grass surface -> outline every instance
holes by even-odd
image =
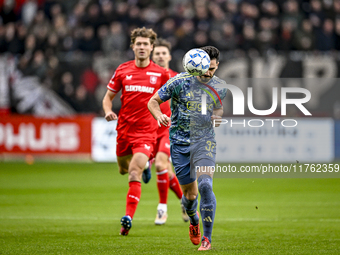
[[[127,189],[127,176],[119,176],[116,164],[44,163],[36,163],[29,165],[22,163],[0,163],[0,254],[189,254],[196,253],[198,247],[191,244],[188,235],[188,223],[184,223],[181,218],[179,201],[170,190],[169,194],[168,209],[169,218],[165,226],[154,226],[154,221],[158,199],[154,172],[150,183],[142,186],[142,196],[128,237],[119,236],[120,218],[125,214],[125,200]],[[217,207],[213,237],[213,249],[210,254],[340,254],[340,179],[225,179],[219,178],[214,180],[214,189],[217,199]]]

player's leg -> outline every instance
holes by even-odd
[[[142,173],[145,165],[148,160],[148,156],[141,152],[138,152],[132,155],[128,170],[129,176],[129,189],[127,194],[126,203],[126,211],[125,216],[122,217],[121,222],[122,227],[121,231],[121,235],[127,235],[129,231],[132,226],[132,220],[137,208],[141,195],[141,183]]]
[[[131,161],[132,155],[131,153],[130,155],[118,157],[117,155],[117,161],[119,169],[120,174],[124,175],[128,173],[129,165]]]
[[[216,151],[215,150],[216,144],[214,140],[209,140],[205,141],[198,142],[192,149],[193,153],[193,158],[194,166],[197,177],[198,189],[201,197],[200,204],[200,209],[202,221],[203,229],[202,243],[199,250],[207,250],[211,249],[211,237],[214,221],[216,206],[216,200],[215,195],[213,192],[212,180],[214,171]]]
[[[160,225],[165,224],[165,223],[167,219],[167,202],[169,186],[168,167],[168,158],[169,158],[167,154],[163,152],[159,152],[156,154],[155,163],[157,179],[157,184],[159,195],[159,203],[157,209],[157,213],[155,221],[155,224]]]
[[[182,201],[190,220],[189,233],[190,240],[193,244],[198,245],[200,241],[201,236],[199,226],[199,218],[197,210],[198,200],[198,192],[197,188],[196,177],[191,177],[190,172],[190,146],[185,146],[171,145],[171,155],[173,164],[175,168],[176,173],[183,192]]]
[[[197,211],[198,201],[197,183],[195,181],[188,184],[181,184],[181,187],[183,191],[182,202],[190,221],[189,232],[189,236],[191,241],[194,245],[198,245],[200,243],[201,239],[201,235],[199,225],[199,215]],[[190,172],[189,175],[190,177]],[[180,181],[181,183],[181,178]]]
[[[216,204],[216,198],[212,188],[213,188],[213,172],[205,171],[208,169],[204,169],[205,172],[201,171],[197,171],[197,177],[198,189],[201,197],[200,204],[200,209],[202,221],[203,229],[202,244],[199,250],[207,250],[211,249],[211,238],[214,221],[215,216]]]
[[[178,179],[175,174],[173,170],[172,165],[170,161],[168,161],[168,167],[169,183],[169,187],[175,194],[181,202],[181,206],[182,218],[184,221],[185,222],[189,221],[189,218],[183,205],[181,200],[183,195],[183,193],[179,183]]]
[[[143,153],[139,152],[138,152],[133,155],[130,163],[128,173],[129,171],[129,184],[130,188],[127,196],[127,200],[126,215],[129,215],[132,219],[133,217],[135,212],[140,198],[141,192],[141,183],[142,173],[145,165],[148,160],[148,156]]]

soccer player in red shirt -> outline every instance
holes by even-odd
[[[128,173],[129,187],[126,200],[126,215],[122,217],[121,222],[122,227],[120,231],[120,235],[127,235],[132,225],[132,220],[136,210],[141,194],[141,179],[144,168],[150,157],[153,157],[152,153],[155,145],[157,134],[158,125],[156,119],[155,121],[147,108],[147,103],[155,92],[169,79],[169,75],[168,71],[151,61],[150,57],[157,34],[151,29],[146,29],[145,27],[134,29],[131,33],[131,47],[135,55],[135,59],[119,65],[107,86],[108,90],[103,99],[103,107],[105,114],[105,120],[110,121],[118,119],[117,130],[117,147],[116,149],[119,172],[123,175]],[[119,119],[112,109],[112,101],[120,90],[122,90],[121,100],[122,104],[119,114]]]
[[[159,203],[157,209],[157,213],[155,221],[155,224],[160,225],[165,224],[167,217],[167,207],[168,187],[172,190],[181,201],[181,199],[183,194],[177,178],[172,168],[172,165],[169,160],[170,156],[170,151],[169,128],[162,125],[157,131],[157,143],[155,149],[155,163],[157,179],[157,184],[159,195]],[[157,64],[163,67],[169,71],[171,78],[179,74],[169,68],[169,63],[171,60],[171,43],[164,39],[158,38],[155,43],[152,55],[152,60]],[[168,116],[171,116],[170,104],[167,102],[160,105],[161,111]],[[188,222],[189,218],[184,207],[181,202],[182,215],[183,221]]]

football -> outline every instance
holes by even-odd
[[[203,50],[199,49],[191,49],[184,55],[183,62],[183,66],[185,70],[185,71],[192,75],[196,76],[200,76],[207,72],[210,66],[210,58],[208,54]]]

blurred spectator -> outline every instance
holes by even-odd
[[[257,38],[259,50],[263,52],[270,49],[274,49],[275,48],[274,46],[276,42],[276,33],[274,29],[273,31],[272,24],[272,23],[270,19],[266,17],[262,17],[259,21],[259,30]]]
[[[299,28],[301,23],[303,19],[303,14],[300,12],[298,2],[295,0],[289,0],[284,3],[284,12],[281,19],[282,25],[283,27],[284,25],[287,29],[287,26],[291,26],[294,30]],[[317,0],[311,0],[314,1],[319,1]]]
[[[1,23],[6,24],[11,22],[15,22],[17,19],[17,17],[14,11],[15,4],[15,0],[4,0],[4,2],[2,8],[0,12]]]
[[[26,25],[29,25],[33,20],[36,14],[38,9],[38,5],[37,0],[28,0],[23,4],[22,9],[22,15],[21,13],[23,23]]]
[[[74,107],[77,112],[82,113],[91,112],[95,113],[99,112],[99,107],[95,99],[94,95],[88,93],[88,92],[84,85],[80,84],[76,89],[75,94],[75,103]]]
[[[309,14],[309,18],[311,21],[314,28],[317,29],[321,27],[323,22],[325,18],[325,15],[322,9],[322,4],[320,0],[311,0],[310,4],[311,8],[311,10]]]
[[[27,67],[23,71],[24,75],[31,76],[38,76],[41,82],[42,81],[46,78],[47,65],[45,57],[42,50],[38,50],[34,53],[33,57]]]
[[[192,20],[185,20],[177,31],[176,34],[178,38],[179,44],[180,45],[187,47],[186,48],[186,50],[193,48],[194,48],[194,39],[193,41],[194,33],[194,24]]]
[[[79,47],[78,45],[79,50],[89,53],[92,53],[100,50],[100,43],[96,36],[95,35],[94,28],[91,26],[87,26],[84,30],[83,36],[79,41]]]
[[[208,37],[206,32],[199,30],[201,31],[197,31],[194,35],[194,46],[195,48],[199,48],[204,46],[208,44]]]
[[[107,54],[108,54],[113,51],[123,51],[127,49],[128,43],[128,39],[126,35],[123,31],[123,28],[121,23],[117,22],[113,22],[110,24],[110,28],[107,32],[106,36],[101,38],[101,43],[103,51]]]
[[[98,28],[98,27],[104,23],[104,19],[100,12],[100,8],[98,4],[94,3],[91,3],[88,8],[87,11],[82,20],[83,25],[87,27],[92,27],[96,32]]]
[[[295,33],[294,38],[294,42],[293,44],[295,49],[298,50],[306,51],[309,50],[313,50],[315,47],[315,39],[311,22],[309,19],[304,19],[306,20],[303,20],[301,29],[297,30]]]
[[[323,24],[322,29],[323,30],[318,30],[316,34],[316,49],[322,51],[329,51],[333,49],[334,49],[335,43],[334,24],[332,20],[328,19],[326,19]]]
[[[294,22],[291,22],[293,21],[288,19],[284,21],[283,21],[278,45],[278,49],[284,51],[288,51],[293,49],[293,36]]]
[[[58,93],[61,97],[63,99],[73,107],[75,108],[76,105],[75,100],[75,91],[74,78],[72,73],[70,72],[66,72],[61,75],[60,84],[60,85],[58,88]]]
[[[256,32],[253,26],[249,25],[245,25],[243,29],[241,38],[240,43],[242,49],[248,52],[250,50],[256,49]]]

